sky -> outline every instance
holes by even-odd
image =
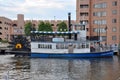
[[[8,18],[11,19],[15,20],[17,18],[17,14],[24,14],[24,17],[27,21],[27,19],[34,20],[67,20],[68,18],[68,14],[70,11],[71,15],[71,19],[74,20],[76,19],[76,0],[0,0],[0,16],[3,16]]]

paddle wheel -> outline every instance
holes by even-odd
[[[30,42],[28,38],[27,40],[27,37],[20,35],[16,36],[13,36],[12,40],[10,41],[12,41],[11,44],[13,47],[12,51],[30,51]]]

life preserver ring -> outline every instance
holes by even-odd
[[[16,44],[15,48],[17,49],[21,49],[22,48],[22,44],[18,43],[19,44]]]

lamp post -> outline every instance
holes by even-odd
[[[107,45],[107,26],[105,27],[106,35],[106,47]]]
[[[99,46],[100,48],[100,43],[101,37],[100,36],[101,32],[100,25],[99,23]]]
[[[98,27],[97,32],[98,40],[99,52],[100,50],[100,32],[101,34],[100,29],[100,20],[98,23]]]

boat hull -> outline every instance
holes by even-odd
[[[64,54],[58,53],[37,53],[31,52],[31,53],[30,57],[33,58],[89,58],[102,57],[112,57],[114,53],[112,50],[110,51],[101,52],[87,53],[62,53]]]

